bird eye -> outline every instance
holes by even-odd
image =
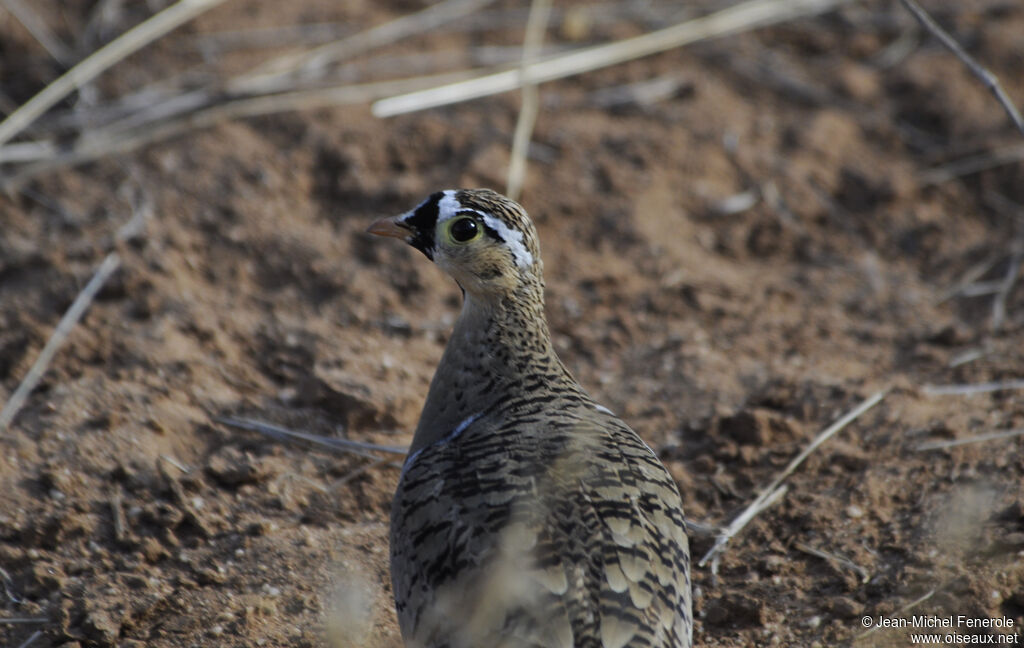
[[[465,243],[471,241],[479,235],[480,231],[480,227],[474,219],[466,217],[462,217],[454,221],[450,227],[449,232],[453,241],[460,243]]]

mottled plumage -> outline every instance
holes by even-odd
[[[437,192],[411,212],[372,224],[369,232],[406,239],[456,279],[465,294],[464,306],[432,382],[393,503],[391,525],[392,582],[400,625],[407,646],[418,648],[554,648],[689,647],[691,643],[689,556],[680,497],[675,483],[649,447],[614,414],[594,402],[574,380],[554,352],[543,311],[542,265],[535,229],[521,206],[487,189]]]

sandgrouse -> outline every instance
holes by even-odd
[[[650,448],[620,419],[590,398],[554,353],[544,314],[542,267],[536,231],[523,208],[491,190],[438,191],[408,213],[372,223],[369,233],[402,238],[450,274],[463,290],[464,304],[433,380],[393,500],[390,537],[392,582],[400,627],[406,646],[417,648],[678,648],[691,646],[692,624],[688,545],[678,487]]]

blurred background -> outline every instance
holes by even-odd
[[[905,630],[864,630],[861,616],[929,614],[1024,620],[1024,291],[1018,279],[1024,250],[1024,138],[983,84],[897,1],[528,2],[524,0],[253,1],[0,0],[0,347],[0,400],[8,417],[0,428],[0,646],[400,646],[388,585],[386,524],[401,457],[330,453],[226,426],[221,417],[243,416],[322,435],[397,446],[407,444],[460,301],[456,285],[409,247],[362,233],[373,219],[407,210],[438,189],[483,186],[516,194],[538,225],[544,253],[550,323],[560,355],[585,387],[633,426],[655,449],[680,484],[692,533],[698,646],[908,645]],[[1018,0],[921,1],[937,22],[1000,79],[1010,99],[1024,103],[1024,5]],[[820,431],[880,389],[885,398],[814,452],[787,480],[788,491],[735,536],[716,560],[697,566],[716,537]],[[21,406],[10,406],[63,316],[84,291],[88,305]],[[471,83],[447,87],[441,96],[479,95],[440,106],[432,89],[496,73],[499,93],[486,95]]]

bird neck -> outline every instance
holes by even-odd
[[[554,351],[544,313],[543,299],[539,290],[505,295],[491,299],[482,298],[466,293],[463,307],[430,386],[427,397],[409,454],[465,430],[469,422],[485,417],[490,419],[512,410],[527,411],[532,407],[552,407],[552,401],[565,400],[577,402],[590,399],[572,377]]]

